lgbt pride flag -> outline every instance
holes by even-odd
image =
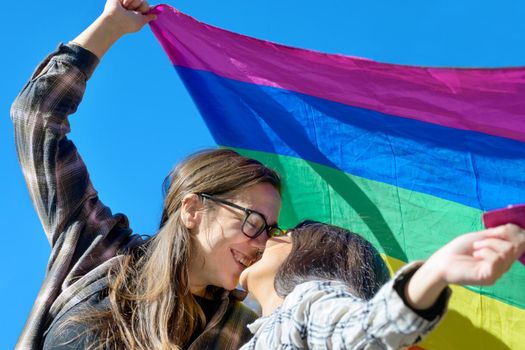
[[[408,261],[425,258],[458,234],[482,229],[480,216],[483,211],[525,201],[525,69],[458,69],[414,67],[379,63],[363,59],[319,53],[280,45],[237,34],[204,24],[165,5],[156,7],[158,18],[151,27],[194,100],[217,143],[259,160],[279,171],[285,177],[283,211],[279,222],[285,227],[295,225],[300,219],[308,218],[343,226],[363,235],[381,251],[394,270]],[[492,287],[455,287],[449,311],[443,323],[421,346],[427,349],[525,349],[525,268],[517,262],[505,277]]]

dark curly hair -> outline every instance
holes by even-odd
[[[274,283],[275,290],[279,296],[286,297],[298,285],[305,282],[315,280],[336,280],[344,282],[357,297],[367,300],[373,297],[382,285],[387,282],[390,277],[386,265],[372,244],[357,234],[343,228],[313,221],[305,221],[298,225],[290,232],[292,243],[292,251],[278,270]]]

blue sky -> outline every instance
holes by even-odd
[[[170,2],[170,4],[200,20],[234,31],[279,43],[333,53],[340,53],[393,63],[437,66],[492,67],[525,65],[525,4],[521,1],[457,1],[445,0],[423,1],[404,0],[360,1],[193,1]],[[115,211],[127,214],[135,232],[154,234],[160,216],[161,204],[161,182],[172,166],[186,154],[214,144],[188,95],[149,29],[145,27],[140,33],[125,37],[105,56],[90,82],[82,105],[71,119],[72,131],[70,138],[75,142],[90,170],[91,176],[102,200]],[[0,349],[13,348],[44,277],[49,248],[29,198],[15,153],[12,128],[8,114],[10,104],[40,60],[60,42],[72,39],[102,12],[104,1],[74,1],[56,0],[49,2],[30,0],[3,4],[4,10],[0,28],[3,47],[0,66],[2,70],[0,106],[3,116],[0,120],[0,185],[0,217],[4,239],[4,248],[0,257],[0,267],[4,276],[0,280],[0,294],[3,305],[0,321]]]

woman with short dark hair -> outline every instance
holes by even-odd
[[[307,222],[290,231],[288,236],[272,238],[268,241],[262,259],[241,273],[241,285],[252,293],[255,299],[261,304],[263,316],[248,327],[255,336],[240,349],[397,349],[414,344],[435,327],[445,313],[450,293],[449,284],[489,285],[495,283],[525,251],[525,231],[517,226],[510,224],[487,230],[461,235],[437,251],[425,262],[414,262],[404,267],[389,281],[385,266],[376,250],[365,240],[356,234],[342,228],[314,222]]]
[[[355,296],[367,300],[371,299],[383,284],[389,280],[390,276],[386,264],[372,244],[360,236],[345,229],[336,226],[318,223],[311,221],[306,221],[295,227],[290,236],[292,242],[291,251],[279,269],[275,278],[274,286],[278,295],[283,296],[290,294],[297,285],[313,280],[339,280],[346,284]]]

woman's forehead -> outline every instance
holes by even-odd
[[[238,194],[238,195],[232,200],[238,204],[259,212],[265,216],[269,224],[275,223],[279,213],[281,205],[281,198],[279,192],[270,184],[262,183],[250,187]]]

